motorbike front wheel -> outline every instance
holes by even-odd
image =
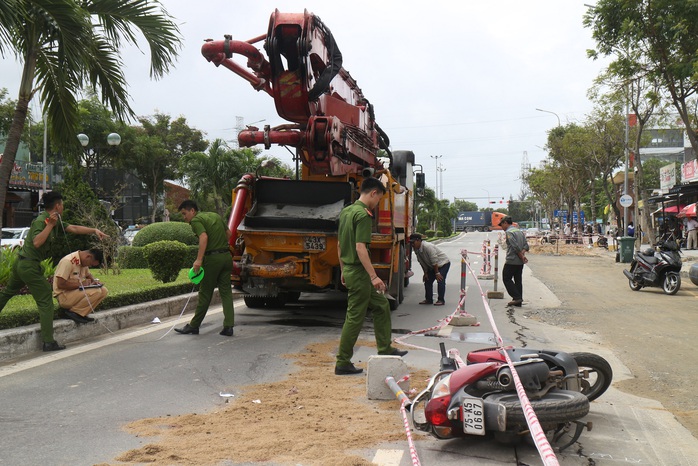
[[[589,412],[589,400],[581,392],[554,389],[549,392],[541,399],[534,399],[530,400],[532,406],[541,425],[546,426],[556,425],[560,423],[569,422],[582,418]],[[504,405],[506,409],[506,422],[507,428],[516,426],[523,427],[527,426],[525,415],[517,394],[513,392],[491,394],[487,399]]]
[[[631,290],[635,291],[639,291],[642,287],[641,281],[637,281],[630,279],[629,280],[629,286]],[[629,272],[634,275],[634,272],[637,267],[636,261],[634,259],[631,264]]]
[[[679,291],[681,284],[681,278],[679,273],[675,272],[667,272],[664,276],[662,282],[662,288],[665,294],[670,295],[674,295]]]
[[[613,373],[610,364],[602,357],[592,353],[581,352],[577,353],[570,353],[570,355],[576,362],[580,372],[587,370],[589,374],[589,378],[581,380],[582,388],[581,393],[585,395],[589,401],[593,401],[603,394],[611,385]]]

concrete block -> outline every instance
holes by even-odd
[[[374,355],[369,357],[367,373],[367,398],[373,400],[389,400],[396,399],[395,395],[385,382],[386,377],[391,376],[397,381],[409,373],[407,365],[401,357],[397,356]],[[409,389],[409,380],[398,384],[406,393]]]
[[[503,292],[499,291],[493,291],[491,290],[487,292],[487,298],[490,299],[502,299],[505,297],[504,296]]]
[[[479,322],[476,317],[471,315],[456,315],[450,322],[450,326],[470,326],[475,325]]]

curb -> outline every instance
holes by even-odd
[[[60,344],[66,344],[135,326],[151,323],[155,317],[162,318],[180,314],[185,304],[189,298],[186,315],[190,313],[195,309],[198,302],[198,293],[188,293],[186,294],[153,301],[95,312],[90,316],[95,318],[95,322],[84,324],[78,324],[68,319],[54,320],[54,337]],[[40,323],[11,329],[0,330],[0,362],[42,351],[42,342],[40,334]],[[221,304],[218,289],[215,289],[210,306]]]

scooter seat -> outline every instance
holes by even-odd
[[[641,255],[641,260],[645,262],[650,265],[654,265],[658,263],[659,259],[652,254],[651,256],[648,256],[644,254]]]

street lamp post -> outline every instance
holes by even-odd
[[[431,155],[430,157],[434,159],[435,159],[435,196],[438,198],[439,191],[438,190],[439,186],[438,181],[438,174],[439,176],[438,165],[439,159],[443,157],[443,155]]]
[[[557,113],[550,111],[537,108],[534,110],[547,113],[550,113],[556,116],[558,121],[558,127],[562,126],[561,125],[561,122],[559,117]]]
[[[487,207],[489,208],[490,206],[490,195],[489,191],[484,188],[481,188],[481,190],[484,190],[487,194],[488,203]]]
[[[100,184],[100,179],[99,175],[100,167],[100,151],[98,146],[95,146],[92,151],[96,156],[96,164],[95,181],[93,185],[93,189],[97,192],[97,188]],[[117,133],[110,133],[107,137],[107,144],[111,147],[115,147],[119,145],[121,141],[121,136]],[[89,145],[89,137],[83,133],[79,133],[77,137],[87,154],[91,150],[86,147]]]
[[[442,166],[444,165],[440,163],[438,167],[438,170],[440,177],[439,185],[440,189],[439,199],[442,200],[443,198],[443,172],[447,170]]]

